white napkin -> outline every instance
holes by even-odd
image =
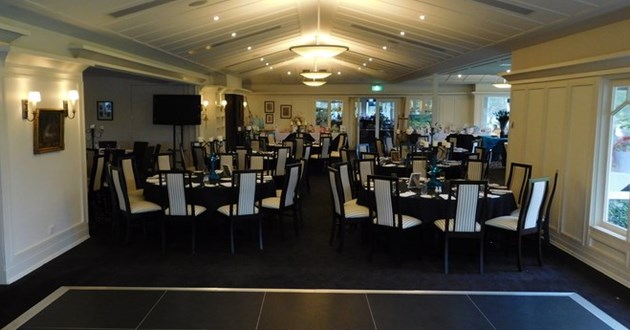
[[[399,196],[403,197],[407,197],[416,195],[416,193],[412,191],[407,191],[399,194],[401,195]]]
[[[447,200],[449,197],[449,195],[447,194],[439,194],[439,195],[442,199]]]

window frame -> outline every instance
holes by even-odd
[[[609,201],[608,194],[610,175],[610,171],[613,159],[613,145],[612,133],[613,116],[612,109],[614,101],[614,95],[616,87],[625,86],[630,87],[630,77],[621,77],[617,79],[605,80],[601,84],[602,100],[602,106],[599,112],[595,145],[594,158],[595,162],[594,166],[593,181],[593,209],[591,225],[603,231],[604,232],[625,240],[630,242],[630,230],[613,224],[608,221],[608,205]],[[630,224],[630,211],[626,216]],[[630,90],[627,102],[630,102]]]

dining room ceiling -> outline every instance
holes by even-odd
[[[302,79],[299,74],[304,70],[326,70],[334,74],[327,80],[333,83],[407,82],[421,80],[439,74],[442,81],[470,83],[495,82],[497,74],[510,69],[510,50],[630,17],[630,1],[626,0],[107,0],[0,0],[0,15],[22,13],[20,21],[42,25],[60,22],[65,26],[108,37],[96,41],[102,43],[121,38],[128,45],[153,49],[199,65],[210,71],[234,75],[242,78],[244,85],[260,84],[299,83]],[[293,46],[316,43],[348,46],[349,50],[331,59],[304,59],[288,49]],[[133,46],[122,50],[133,53]]]

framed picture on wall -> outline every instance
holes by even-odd
[[[290,119],[292,116],[292,106],[290,105],[282,104],[284,105],[280,105],[280,118],[285,119]]]
[[[274,122],[274,115],[272,114],[266,114],[265,117],[265,124],[273,124]]]
[[[264,101],[264,112],[267,113],[274,113],[275,109],[274,108],[274,102],[272,101]]]
[[[64,150],[64,132],[65,114],[62,109],[38,109],[37,117],[34,122],[34,154],[39,154],[49,152]]]
[[[111,101],[97,101],[97,120],[104,121],[109,121],[113,120],[113,102]]]

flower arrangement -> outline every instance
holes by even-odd
[[[497,111],[493,114],[497,120],[497,121],[502,122],[507,122],[509,119],[509,114],[510,114],[508,110],[503,109],[498,111]]]

